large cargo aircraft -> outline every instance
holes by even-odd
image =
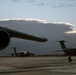
[[[15,30],[11,29],[6,27],[0,26],[0,50],[2,50],[6,48],[9,44],[10,42],[10,38],[15,37],[15,38],[19,38],[29,40],[40,42],[46,42],[48,40],[46,38],[37,36],[36,35],[32,35],[27,33],[25,33]]]
[[[65,55],[71,55],[76,56],[76,48],[67,48],[64,43],[65,42],[67,41],[63,40],[60,41],[56,41],[60,43],[62,50],[59,51],[64,51],[65,53]]]

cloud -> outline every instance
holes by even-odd
[[[10,0],[14,2],[18,2],[29,3],[36,3],[38,1],[36,0]]]
[[[76,0],[46,0],[48,1],[44,0],[12,0],[10,1],[17,2],[22,2],[26,4],[26,3],[38,6],[50,6],[56,8],[71,7],[72,7],[72,8],[76,6]],[[4,1],[5,1],[6,0],[4,0]]]
[[[37,5],[39,6],[44,6],[44,3],[42,2]]]
[[[21,0],[12,0],[10,1],[18,2]]]
[[[73,31],[64,32],[67,34],[76,34],[76,30],[74,29],[71,30]]]
[[[71,41],[67,43],[69,44],[68,45],[71,47],[74,47],[76,43],[75,40],[76,40],[76,36],[75,32],[76,30],[74,29],[74,25],[71,24],[66,22],[55,22],[49,23],[43,20],[35,19],[31,18],[25,19],[20,18],[16,19],[14,18],[12,19],[1,19],[0,21],[0,25],[3,26],[14,29],[15,30],[21,31],[27,33],[29,33],[44,37],[48,39],[48,41],[44,43],[35,42],[26,40],[19,39],[15,38],[11,38],[11,40],[10,44],[5,50],[1,51],[0,52],[1,54],[4,53],[8,54],[9,53],[13,52],[13,47],[17,47],[18,49],[16,50],[21,51],[21,50],[24,51],[28,51],[33,52],[37,54],[43,54],[47,53],[47,54],[52,50],[58,50],[62,48],[60,47],[59,43],[53,42],[59,40],[63,40],[63,39],[67,41]],[[73,32],[75,34],[72,34]],[[72,33],[70,33],[71,31]]]
[[[44,1],[46,0],[36,1],[37,0],[33,1],[29,0],[28,3],[32,2],[34,5],[43,6],[50,6],[56,8],[69,7],[75,7],[76,5],[76,0],[58,0],[54,1],[54,0],[49,1],[51,0]]]
[[[37,2],[37,0],[26,0],[29,2]]]

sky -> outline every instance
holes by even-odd
[[[76,0],[0,0],[0,19],[16,18],[34,18],[38,19],[45,20],[48,22],[68,22],[76,25],[76,20],[75,22],[76,14],[75,16],[76,12]]]
[[[26,41],[20,39],[12,38],[10,44],[5,50],[1,51],[0,50],[0,54],[10,54],[8,53],[13,52],[13,47],[16,46],[17,46],[18,51],[19,50],[27,50],[31,52],[41,54],[50,53],[50,51],[61,49],[60,45],[58,45],[60,44],[53,41],[61,40],[63,39],[67,41],[66,45],[68,46],[66,47],[75,47],[76,43],[75,44],[76,30],[76,14],[75,16],[76,12],[76,0],[0,0],[0,25],[3,26],[4,26],[15,29],[16,30],[22,31],[28,33],[36,34],[37,35],[46,37],[48,40],[49,41],[45,43],[41,43],[29,41],[26,40]]]

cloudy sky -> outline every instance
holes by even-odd
[[[13,47],[16,46],[18,50],[25,50],[36,53],[40,54],[40,53],[42,54],[49,53],[49,52],[54,50],[61,49],[60,45],[58,45],[60,44],[53,41],[61,40],[63,39],[67,41],[66,45],[68,46],[66,47],[76,47],[76,41],[75,43],[76,35],[76,20],[75,22],[76,18],[76,0],[0,0],[0,24],[1,26],[5,26],[11,28],[21,31],[34,34],[41,36],[43,36],[47,38],[48,40],[48,42],[44,43],[40,43],[31,41],[27,41],[26,39],[26,41],[19,39],[12,38],[9,46],[4,50],[0,52],[1,54],[3,53],[7,53],[7,54],[11,52],[13,52]]]
[[[34,18],[38,19],[45,20],[48,22],[69,22],[73,24],[76,24],[75,18],[76,20],[76,14],[75,16],[76,12],[76,0],[0,0],[0,19],[15,18]]]

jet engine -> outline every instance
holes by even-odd
[[[6,48],[9,44],[10,40],[10,34],[5,30],[0,29],[0,50],[2,50]]]

